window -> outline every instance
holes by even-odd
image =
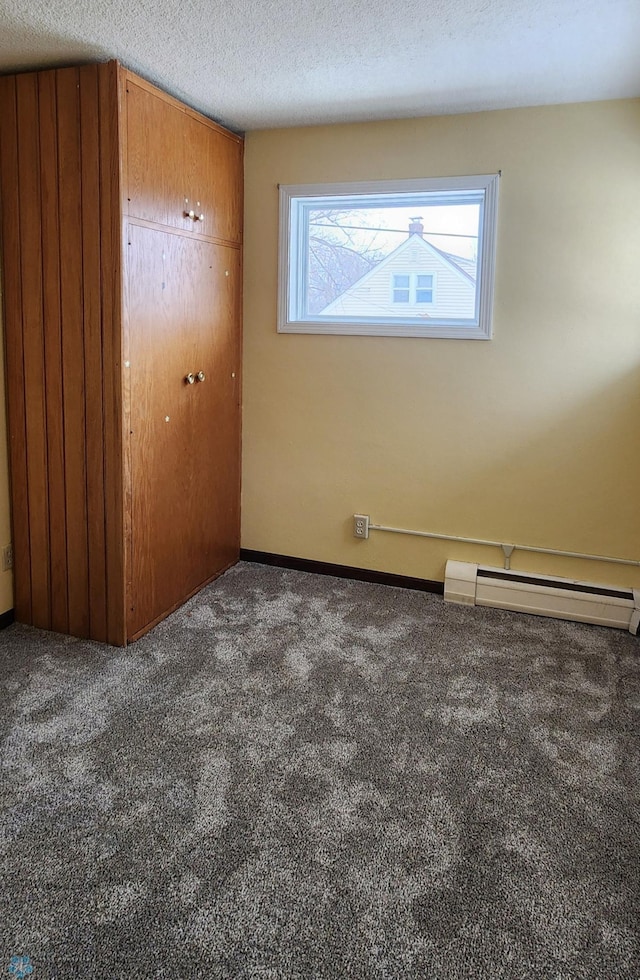
[[[410,298],[410,275],[397,275],[393,275],[393,303],[408,303]]]
[[[287,332],[490,339],[491,327],[498,175],[375,182],[351,184],[280,186],[280,221],[278,331]]]
[[[393,303],[433,303],[434,274],[392,274]]]
[[[416,280],[416,303],[433,303],[433,285],[434,275],[417,275]]]

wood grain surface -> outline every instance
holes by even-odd
[[[139,634],[239,557],[240,337],[242,141],[114,63],[0,77],[0,192],[7,382],[10,440],[16,619],[34,625],[117,644]],[[184,216],[185,203],[198,203],[205,218],[201,223]],[[184,376],[203,370],[206,380],[186,386]]]

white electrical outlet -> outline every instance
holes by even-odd
[[[2,548],[2,570],[7,571],[13,567],[13,548],[11,543]]]
[[[353,518],[354,523],[353,526],[353,533],[355,537],[362,539],[368,539],[369,535],[369,524],[370,520],[368,515],[360,515],[356,514]]]

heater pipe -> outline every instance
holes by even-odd
[[[381,531],[457,542],[498,548],[502,549],[504,557],[504,568],[509,570],[511,556],[514,550],[571,558],[640,567],[640,561],[600,555],[589,554],[517,544],[510,544],[485,539],[481,539],[394,527],[369,523],[369,530]]]

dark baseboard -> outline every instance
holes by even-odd
[[[5,612],[0,615],[0,630],[4,629],[9,626],[14,622],[14,609],[12,608]]]
[[[444,583],[437,581],[424,579],[379,571],[323,562],[248,549],[240,549],[240,560],[326,575],[440,594],[444,594]]]

